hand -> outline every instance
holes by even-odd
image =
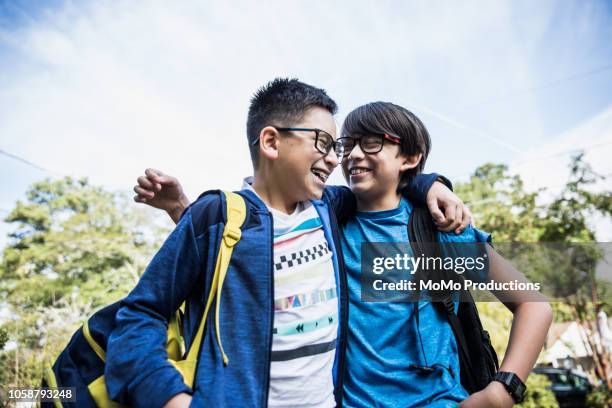
[[[458,196],[456,195],[447,187],[442,183],[436,180],[427,193],[427,205],[437,227],[442,231],[448,232],[453,231],[458,234],[462,232],[471,222],[472,218],[470,210],[464,204]]]
[[[481,391],[473,394],[468,398],[459,404],[459,408],[478,408],[482,407],[503,408],[511,407],[514,405],[514,401],[504,386],[504,385],[497,381],[493,381]]]
[[[139,184],[134,187],[135,194],[134,201],[147,204],[155,208],[165,210],[176,223],[184,209],[189,205],[189,201],[185,195],[179,180],[160,171],[150,168],[145,170],[145,175],[138,177],[137,182]]]
[[[190,405],[192,398],[192,396],[188,394],[184,393],[181,393],[176,395],[169,400],[164,404],[163,408],[188,408]]]

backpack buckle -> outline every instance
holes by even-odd
[[[232,247],[240,240],[241,236],[241,229],[234,226],[228,225],[226,225],[224,229],[223,236],[223,238],[227,246]]]

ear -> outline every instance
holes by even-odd
[[[275,128],[271,126],[267,126],[262,129],[259,136],[259,143],[260,155],[269,160],[276,160],[278,157],[279,133]]]
[[[422,158],[422,154],[420,153],[415,155],[409,156],[402,156],[402,163],[400,167],[400,172],[403,172],[416,167],[420,162]]]

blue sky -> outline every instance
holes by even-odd
[[[483,162],[504,162],[531,181],[531,187],[562,185],[566,175],[563,170],[570,149],[587,146],[597,171],[612,173],[608,158],[612,153],[612,3],[608,1],[490,1],[442,2],[409,1],[265,2],[233,1],[202,2],[132,1],[0,1],[0,149],[52,170],[51,174],[0,154],[0,211],[10,210],[33,181],[55,174],[85,176],[109,189],[130,192],[136,177],[147,167],[156,167],[180,177],[191,197],[208,188],[238,188],[243,177],[251,172],[244,132],[248,100],[255,89],[276,76],[292,76],[326,89],[340,103],[339,121],[357,105],[376,100],[393,101],[417,113],[430,130],[434,147],[426,168],[460,181]],[[331,182],[343,182],[339,171],[333,174]],[[553,156],[554,164],[537,158]]]

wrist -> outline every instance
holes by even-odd
[[[191,403],[192,397],[190,394],[185,393],[181,393],[174,396],[164,404],[163,408],[182,408],[189,407],[190,403]]]
[[[497,381],[492,381],[487,387],[491,395],[491,399],[497,402],[494,406],[514,406],[515,402],[512,396],[503,384]]]
[[[182,214],[187,207],[188,207],[190,203],[187,197],[183,194],[181,194],[174,207],[168,211],[169,216],[176,222],[179,220]]]
[[[437,175],[435,182],[438,182],[442,184],[450,190],[453,191],[453,187],[452,183],[449,179],[442,175]]]
[[[513,402],[519,403],[523,401],[526,391],[526,387],[522,379],[516,374],[512,372],[500,371],[495,374],[493,382],[502,385],[507,392],[513,400]]]

